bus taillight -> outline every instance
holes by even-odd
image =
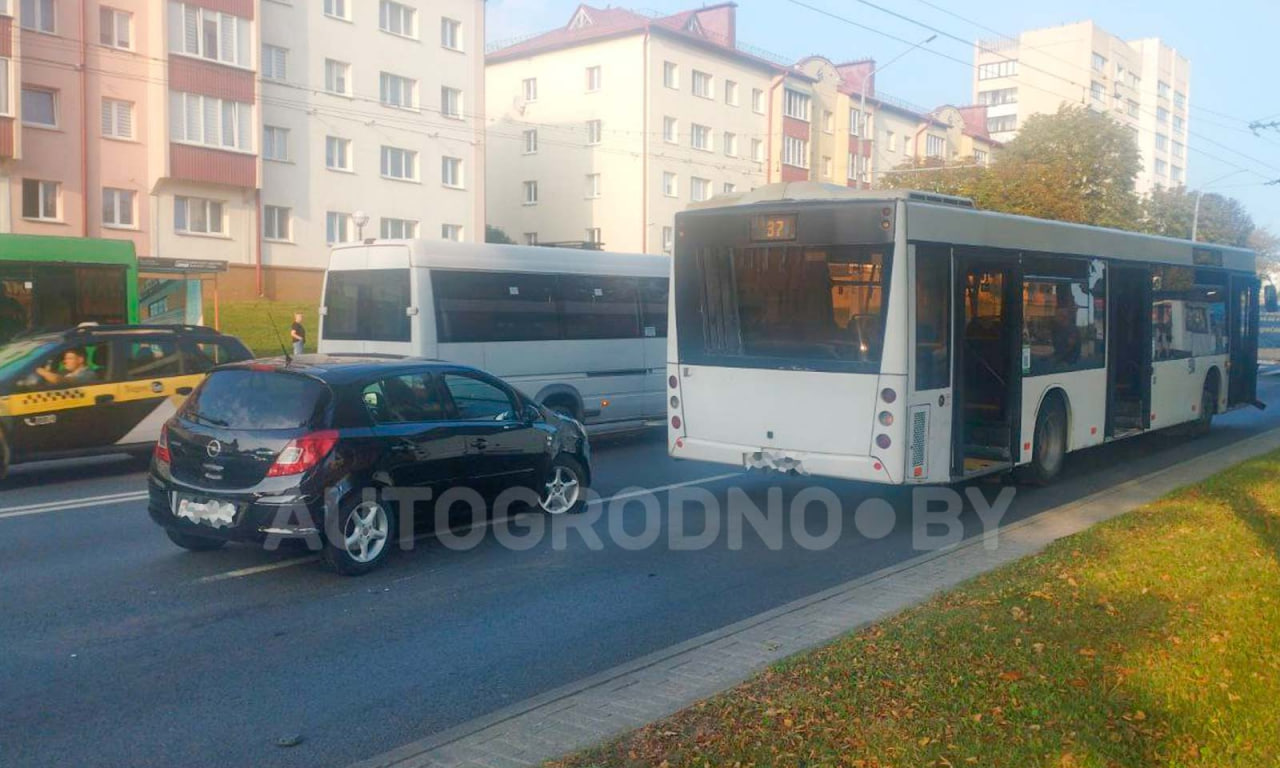
[[[876,445],[882,449],[889,449],[892,443],[891,438],[885,434],[881,434],[876,436]]]
[[[682,421],[678,415],[674,415],[671,419],[671,424],[674,429],[680,429],[682,425]]]
[[[886,403],[891,404],[895,402],[897,396],[895,391],[889,387],[882,390],[881,395],[882,400]]]
[[[678,379],[675,375],[671,375],[668,381],[670,388],[675,389],[678,387]]]
[[[881,411],[878,415],[878,420],[881,425],[887,427],[892,426],[894,419],[892,413],[885,411]]]

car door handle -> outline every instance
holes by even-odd
[[[479,438],[472,441],[471,446],[479,450],[483,450],[487,448],[488,442],[483,438]]]
[[[115,401],[114,395],[108,394],[102,394],[95,397],[95,404],[107,404]]]
[[[185,396],[192,394],[193,388],[189,386],[182,386],[184,387],[179,387],[175,390],[177,394]]]

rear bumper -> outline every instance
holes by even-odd
[[[673,458],[722,464],[749,469],[761,469],[794,472],[798,474],[889,484],[897,484],[881,461],[876,457],[828,454],[722,443],[672,435],[669,444],[669,453]]]
[[[153,475],[148,480],[148,512],[153,521],[163,527],[205,537],[244,542],[262,542],[270,536],[288,537],[306,537],[320,534],[324,524],[324,505],[322,497],[299,494],[267,496],[263,494],[208,491],[187,487],[173,481],[161,481]],[[200,499],[213,499],[234,504],[238,508],[231,526],[215,527],[178,517],[173,510],[174,494],[187,494]]]

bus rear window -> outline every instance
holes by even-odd
[[[883,348],[885,271],[888,266],[887,249],[860,246],[707,249],[677,263],[677,300],[681,302],[682,326],[679,331],[682,359],[702,358],[709,363],[844,370],[878,367]]]
[[[325,300],[326,312],[323,323],[323,338],[336,340],[350,340],[407,342],[411,340],[410,319],[406,312],[410,304],[410,271],[406,269],[381,269],[371,270],[329,271],[327,279]]]

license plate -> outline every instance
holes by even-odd
[[[231,503],[214,500],[206,500],[202,501],[180,496],[175,498],[174,507],[174,513],[177,517],[189,520],[194,523],[210,526],[216,528],[229,527],[233,525],[237,507]]]

